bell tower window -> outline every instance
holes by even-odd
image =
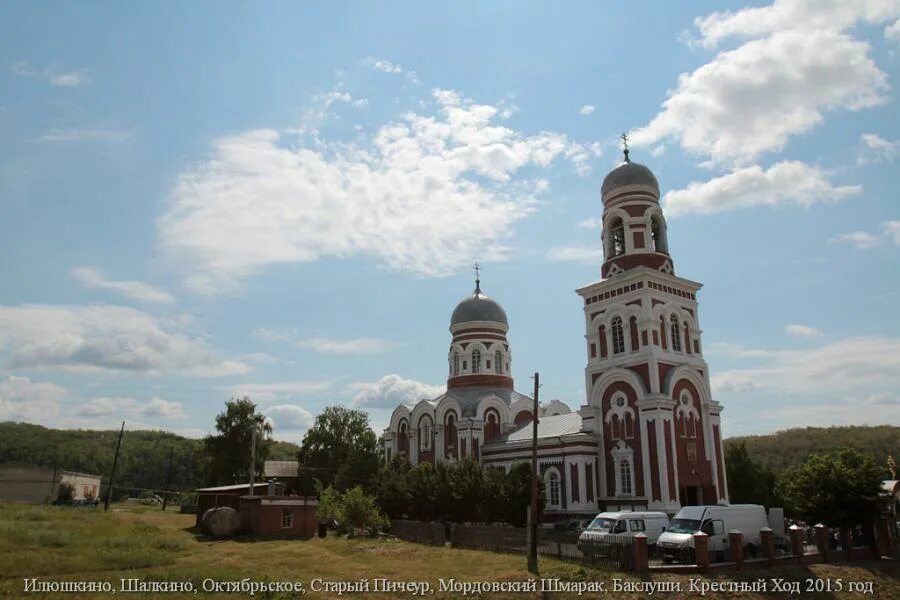
[[[476,374],[481,372],[481,355],[480,351],[476,349],[472,354],[472,373]]]
[[[611,326],[612,338],[613,354],[619,354],[625,352],[625,342],[622,319],[617,316],[612,321]]]
[[[494,357],[494,370],[496,374],[502,374],[502,355],[500,351],[496,351]]]
[[[619,256],[625,253],[625,232],[623,220],[617,217],[611,221],[609,230],[610,236],[610,241],[609,248],[611,257]]]
[[[682,352],[682,346],[680,334],[680,327],[679,322],[677,316],[672,315],[671,320],[671,338],[672,350],[676,352]]]
[[[665,233],[658,217],[654,215],[651,219],[651,233],[654,251],[658,253],[668,254],[667,243],[665,237]]]
[[[453,359],[453,374],[454,376],[459,375],[459,354],[458,352],[454,352]]]

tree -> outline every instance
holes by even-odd
[[[365,529],[371,536],[389,525],[388,519],[382,514],[373,497],[366,495],[361,486],[356,486],[342,493],[332,487],[318,490],[318,497],[317,516],[321,519],[335,519],[338,524],[338,530],[342,532],[351,531],[355,529]]]
[[[412,468],[404,456],[396,456],[389,464],[382,466],[376,479],[375,492],[376,502],[391,519],[401,518],[408,516],[413,505],[410,490],[411,478],[408,473]]]
[[[56,501],[57,504],[70,504],[74,501],[75,487],[71,484],[63,481],[58,488],[58,493]]]
[[[520,527],[525,526],[527,519],[527,510],[531,503],[531,491],[532,469],[531,463],[523,461],[513,465],[507,474],[504,482],[503,495],[505,508],[504,521]],[[544,482],[538,478],[538,511],[542,514],[545,504]]]
[[[359,485],[367,492],[371,492],[373,487],[373,476],[377,473],[380,462],[377,446],[377,437],[369,425],[368,415],[362,411],[333,406],[327,408],[317,416],[314,425],[305,434],[298,454],[301,482],[306,481],[304,493],[313,492],[308,488],[310,479],[316,479],[323,489],[333,485],[341,492]]]
[[[727,445],[725,451],[725,461],[730,502],[737,504],[745,503],[760,504],[767,507],[778,506],[782,504],[776,492],[776,477],[773,471],[767,466],[758,464],[750,458],[746,445],[742,442]]]
[[[789,513],[810,523],[823,523],[833,526],[852,526],[862,523],[867,523],[877,510],[880,485],[884,476],[883,469],[870,458],[853,449],[848,448],[835,453],[810,455],[804,463],[784,473],[779,482]]]
[[[247,397],[238,400],[232,399],[226,403],[226,409],[216,417],[216,428],[220,434],[207,436],[203,441],[203,451],[206,461],[206,478],[211,485],[232,484],[250,480],[251,441],[256,428],[255,476],[261,476],[272,442],[268,438],[273,430],[263,414],[256,412],[256,405]]]

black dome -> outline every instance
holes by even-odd
[[[642,185],[654,188],[658,196],[659,188],[658,182],[655,176],[649,168],[641,164],[629,161],[624,161],[607,174],[603,182],[601,189],[601,195],[605,195],[608,192],[616,188],[629,185]]]
[[[499,304],[482,293],[480,287],[476,287],[474,294],[460,302],[452,313],[451,320],[451,326],[461,323],[475,321],[490,321],[503,323],[508,326],[507,316],[504,310]]]

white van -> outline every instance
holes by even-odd
[[[746,549],[745,556],[749,558],[756,558],[760,544],[760,529],[770,526],[764,507],[760,505],[737,504],[726,506],[688,506],[681,509],[671,521],[666,532],[659,537],[657,544],[658,550],[665,563],[675,561],[684,556],[684,550],[693,547],[693,535],[701,531],[708,535],[708,547],[713,560],[722,561],[729,546],[729,531],[738,530],[743,534],[743,542]]]
[[[607,546],[617,538],[633,537],[640,532],[647,536],[648,544],[654,544],[669,524],[669,520],[666,514],[662,512],[604,512],[597,515],[586,529],[580,535],[578,541],[578,549],[588,557],[601,553],[602,548]]]

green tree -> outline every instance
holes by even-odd
[[[377,447],[377,437],[369,425],[368,415],[362,411],[333,406],[327,408],[317,416],[314,425],[305,434],[298,453],[301,481],[306,477],[307,485],[312,477],[324,488],[334,485],[340,492],[359,485],[368,493],[373,487],[373,476],[377,473],[380,463]],[[313,490],[301,490],[307,493]]]
[[[366,495],[361,486],[356,486],[344,492],[341,492],[332,487],[319,490],[318,498],[317,514],[319,518],[334,518],[338,523],[338,528],[342,533],[356,529],[364,529],[371,535],[389,526],[389,520],[381,513],[374,497]]]
[[[207,436],[203,441],[203,453],[206,461],[205,468],[207,481],[213,485],[226,485],[238,482],[249,481],[251,448],[254,427],[256,431],[255,475],[259,478],[263,472],[264,463],[268,456],[272,442],[269,438],[273,430],[263,414],[256,412],[256,405],[248,397],[226,402],[226,409],[216,417],[216,428],[219,434]]]
[[[782,504],[776,491],[776,477],[773,471],[767,466],[756,463],[752,460],[744,443],[736,443],[727,445],[725,452],[725,461],[730,502],[738,504],[744,503],[759,504],[767,507],[778,506]]]
[[[388,464],[382,466],[376,478],[375,495],[377,503],[388,516],[393,519],[402,518],[410,514],[412,505],[410,490],[411,477],[409,473],[412,468],[404,456],[397,456]]]
[[[505,509],[503,520],[516,526],[525,526],[527,518],[527,510],[531,503],[531,492],[532,470],[531,463],[523,461],[514,464],[506,475],[504,483],[503,494]],[[538,509],[542,513],[545,503],[545,498],[543,481],[538,478]]]
[[[810,523],[824,523],[831,526],[851,526],[862,523],[867,523],[877,510],[880,485],[885,473],[872,459],[851,448],[834,453],[813,455],[796,468],[786,471],[779,480],[779,486],[784,497],[789,513]]]
[[[407,489],[409,494],[410,508],[410,517],[419,520],[433,520],[441,516],[438,510],[438,495],[441,488],[439,478],[435,468],[431,463],[424,462],[407,471]]]
[[[74,498],[75,489],[73,485],[63,481],[58,488],[58,493],[56,501],[59,504],[69,504],[73,502]]]

